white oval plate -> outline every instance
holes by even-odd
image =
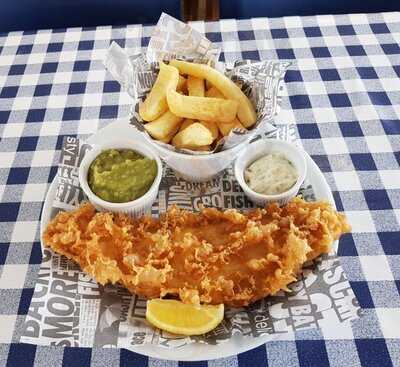
[[[227,357],[241,353],[257,347],[268,340],[269,336],[261,336],[257,338],[245,338],[237,335],[221,345],[214,345],[195,343],[174,349],[168,349],[155,345],[145,345],[133,347],[132,350],[138,353],[155,358],[182,361],[192,361],[207,360]],[[126,120],[117,120],[106,127],[100,130],[87,139],[88,144],[99,144],[115,139],[143,139],[133,126],[128,124]],[[335,205],[332,193],[322,173],[310,156],[306,152],[307,170],[307,175],[306,179],[312,186],[317,200],[324,199]],[[51,209],[56,190],[56,180],[53,180],[46,195],[41,217],[41,234],[50,220]],[[334,245],[335,250],[337,250],[338,240]],[[279,339],[286,338],[282,334]]]

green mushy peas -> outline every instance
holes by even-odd
[[[147,158],[132,150],[126,149],[117,150],[115,149],[109,149],[100,153],[90,165],[88,175],[88,183],[90,188],[97,196],[106,201],[114,203],[122,203],[132,201],[144,195],[150,188],[157,174],[157,164],[155,160]]]

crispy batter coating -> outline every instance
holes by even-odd
[[[351,229],[343,214],[338,213],[326,202],[306,202],[298,197],[283,207],[273,204],[264,209],[256,209],[245,214],[233,209],[222,211],[212,208],[205,208],[199,213],[192,213],[173,206],[159,219],[144,217],[134,220],[123,214],[97,213],[92,205],[87,203],[72,212],[61,212],[50,222],[43,236],[44,243],[55,251],[77,262],[84,271],[92,276],[101,284],[121,282],[130,292],[149,298],[175,296],[187,303],[225,304],[231,306],[244,306],[286,288],[294,280],[304,262],[330,250],[331,243]]]

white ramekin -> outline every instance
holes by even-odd
[[[181,177],[188,181],[195,182],[202,182],[210,180],[221,172],[231,164],[241,151],[248,143],[251,137],[231,148],[217,153],[200,155],[193,155],[182,153],[172,151],[154,142],[150,137],[145,134],[143,134],[145,138],[149,143],[157,152],[165,163]]]
[[[158,194],[160,182],[162,177],[162,164],[160,159],[158,156],[147,144],[136,141],[128,140],[114,140],[98,146],[94,146],[92,150],[87,151],[79,167],[79,181],[82,188],[89,200],[95,207],[98,210],[102,211],[121,212],[129,215],[132,217],[139,217],[145,214],[148,214]],[[150,188],[144,195],[137,199],[129,202],[121,203],[113,203],[103,200],[93,193],[88,184],[87,177],[89,168],[93,160],[103,151],[108,149],[130,149],[136,151],[144,156],[155,160],[157,164],[157,174]]]
[[[254,203],[260,206],[264,206],[268,203],[272,202],[276,202],[280,205],[284,205],[294,197],[296,196],[306,176],[307,170],[305,155],[302,149],[291,143],[284,141],[273,139],[262,139],[248,145],[238,156],[234,165],[234,173],[236,178],[247,197]],[[247,184],[244,177],[244,171],[251,163],[265,155],[274,152],[278,152],[283,154],[295,166],[299,176],[294,186],[287,191],[280,194],[272,195],[266,195],[257,193],[251,189]]]

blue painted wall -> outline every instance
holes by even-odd
[[[295,15],[337,14],[354,13],[367,13],[400,10],[400,0],[220,0],[221,15],[225,18],[245,18],[266,16],[269,17],[277,17]]]
[[[164,11],[176,17],[180,18],[180,0],[0,0],[0,32],[16,30],[29,30],[51,28],[61,28],[75,26],[118,25],[138,23],[154,23],[158,20],[160,13]],[[373,12],[400,10],[400,0],[220,0],[221,12],[221,18],[243,18],[267,16],[272,17],[291,15],[336,14],[340,13]]]
[[[0,31],[22,30],[26,30],[54,28],[63,28],[71,26],[121,25],[139,23],[155,23],[158,19],[162,11],[166,12],[176,17],[180,18],[180,0],[0,0]]]

